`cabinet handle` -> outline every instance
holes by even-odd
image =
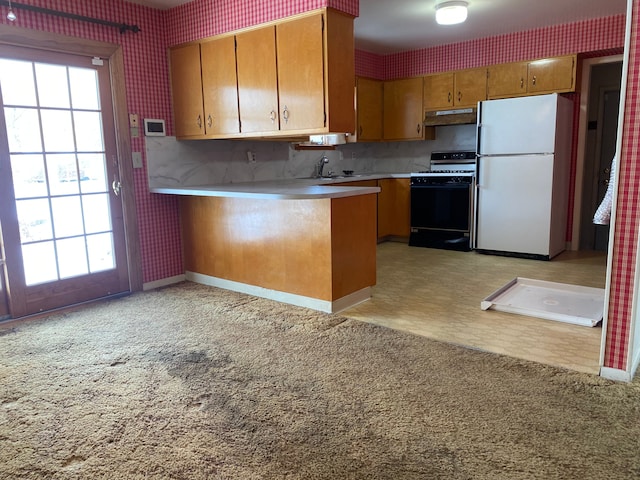
[[[462,101],[461,100],[461,93],[459,90],[457,98],[458,102]]]
[[[213,121],[211,114],[209,114],[207,118],[207,127],[210,128],[212,127]]]
[[[451,92],[448,92],[448,103],[451,103],[452,96]]]
[[[287,106],[285,104],[283,111],[283,118],[285,121],[285,123],[288,123],[289,113]]]
[[[271,110],[270,115],[270,119],[272,123],[275,123],[276,117],[276,112],[273,110]]]
[[[421,129],[421,125],[419,122],[417,125],[417,133],[420,134]]]
[[[198,115],[197,120],[197,124],[200,130],[202,127],[202,120],[201,115]]]
[[[359,133],[357,133],[361,136],[363,132],[363,128],[360,124],[359,129]]]
[[[524,86],[524,80],[521,76],[520,86],[521,90]]]
[[[537,85],[536,84],[537,78],[534,74],[532,82],[533,86]]]

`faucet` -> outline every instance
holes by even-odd
[[[316,177],[319,178],[323,177],[323,173],[324,165],[330,162],[326,155],[323,155],[318,162],[316,166]]]

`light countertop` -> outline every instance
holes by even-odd
[[[150,188],[151,193],[196,196],[209,196],[266,199],[305,199],[336,198],[377,193],[381,191],[379,187],[341,186],[341,184],[348,182],[384,179],[389,178],[409,178],[410,173],[376,173],[374,174],[363,174],[333,178],[315,178],[287,179],[223,184],[180,187],[166,187]]]

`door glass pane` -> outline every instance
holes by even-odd
[[[5,59],[0,59],[0,84],[2,88],[3,101],[5,105],[13,105],[36,106],[36,93],[33,72],[33,64],[30,62]]]
[[[87,69],[77,68],[69,68],[69,76],[71,87],[72,103],[73,109],[100,110],[98,91],[97,76],[95,71]]]
[[[76,134],[76,147],[78,151],[93,152],[104,150],[104,146],[101,123],[101,117],[99,112],[83,112],[74,112],[74,118]]]
[[[111,230],[109,199],[108,194],[83,195],[83,199],[85,229],[86,233],[95,233],[109,231]]]
[[[113,246],[113,233],[104,233],[102,234],[86,236],[88,250],[90,269],[92,273],[111,269],[115,268],[115,264]]]
[[[104,154],[78,154],[78,160],[81,183],[80,183],[82,193],[105,192],[108,190],[105,158]]]
[[[20,235],[22,243],[51,239],[53,238],[48,198],[40,199],[22,200],[16,201],[17,213],[20,230]]]
[[[58,279],[56,264],[56,258],[53,241],[23,245],[22,244],[23,261],[26,284],[31,285],[53,281]]]
[[[0,59],[0,85],[5,103],[11,98],[12,107],[4,107],[25,275],[27,286],[116,268],[109,185],[100,101],[98,75],[95,69]]]
[[[66,110],[43,110],[41,110],[43,138],[44,136],[45,151],[52,152],[70,152],[75,151],[74,144],[73,128],[71,118],[71,112]]]
[[[7,126],[8,141],[10,152],[14,153],[25,152],[42,152],[42,147],[38,116],[38,111],[34,109],[16,108],[7,107],[4,109]]]
[[[75,194],[79,193],[78,176],[75,155],[71,154],[50,154],[46,156],[50,193],[52,195],[56,195]]]
[[[66,278],[88,274],[88,268],[86,254],[85,241],[84,237],[69,238],[71,239],[58,240],[56,243],[60,278]]]
[[[16,199],[47,196],[47,185],[45,179],[45,174],[44,163],[42,155],[11,155],[11,164],[14,192]]]
[[[41,107],[65,108],[69,108],[69,88],[67,78],[67,68],[63,66],[37,63],[35,66],[37,83],[38,99]]]
[[[80,235],[84,233],[82,218],[82,213],[79,196],[71,196],[69,197],[57,197],[51,198],[54,225],[55,237],[58,238]]]

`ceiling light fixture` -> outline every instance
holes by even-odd
[[[9,0],[9,9],[6,18],[10,21],[12,22],[16,20],[17,18],[15,14],[12,9],[11,0]]]
[[[467,11],[468,1],[456,0],[454,1],[445,1],[440,3],[435,6],[436,12],[436,22],[441,25],[451,25],[461,23],[465,21],[467,17]]]

